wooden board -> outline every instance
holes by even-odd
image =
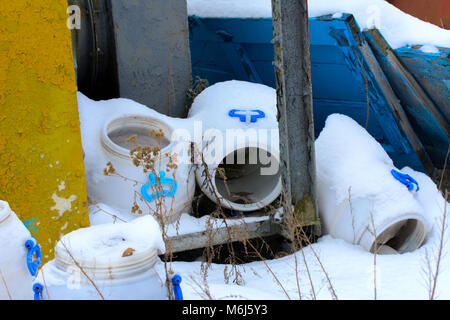
[[[450,125],[438,108],[418,82],[406,68],[379,32],[378,30],[375,29],[364,32],[365,38],[368,42],[376,58],[395,93],[398,97],[415,131],[421,139],[427,152],[433,160],[435,166],[439,168],[443,167],[447,151],[450,141]]]

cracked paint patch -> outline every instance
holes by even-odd
[[[77,199],[77,195],[72,195],[68,198],[59,197],[56,193],[56,191],[55,191],[52,196],[53,201],[54,199],[55,205],[49,209],[58,211],[58,215],[57,217],[53,217],[53,219],[55,219],[62,216],[66,211],[72,211],[72,202]]]
[[[65,189],[66,188],[65,183],[65,181],[61,181],[60,185],[58,186],[58,190],[61,191]]]

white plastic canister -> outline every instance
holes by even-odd
[[[189,211],[195,188],[195,179],[190,163],[179,163],[177,154],[172,150],[189,152],[189,144],[185,142],[171,142],[172,128],[161,120],[152,117],[140,115],[122,115],[106,121],[101,131],[99,139],[99,149],[97,154],[96,167],[90,167],[87,176],[87,186],[90,199],[97,203],[102,203],[118,210],[122,213],[129,214],[134,218],[140,216],[131,214],[132,207],[137,204],[143,213],[162,214],[168,223],[176,221],[181,213]],[[136,145],[126,141],[131,135],[136,135],[137,145],[156,147],[161,147],[160,153],[155,156],[154,171],[144,172],[143,166],[136,167],[133,163],[130,152]],[[154,179],[160,179],[164,195],[157,198],[157,190],[150,187],[155,182],[150,175],[154,175]],[[110,161],[119,175],[103,175],[103,170]],[[164,137],[156,139],[149,135],[151,130],[163,133]],[[171,158],[177,166],[176,170],[168,167]],[[147,198],[144,197],[142,186],[150,186],[146,190]]]
[[[422,245],[431,227],[423,208],[417,198],[418,188],[410,190],[392,175],[392,170],[398,170],[394,166],[392,161],[381,145],[363,128],[354,120],[346,116],[338,114],[328,116],[324,129],[316,141],[316,156],[319,206],[320,216],[325,232],[333,236],[361,246],[366,250],[372,252],[381,250],[389,253],[396,252],[400,253],[413,251]]]
[[[145,216],[134,220],[130,223],[104,224],[74,231],[64,236],[57,244],[55,250],[55,259],[43,266],[36,281],[43,286],[42,299],[61,300],[85,300],[100,299],[125,300],[129,299],[138,300],[158,300],[167,299],[168,295],[164,279],[156,269],[161,262],[157,254],[161,250],[162,242],[159,227],[153,217]]]
[[[281,178],[279,168],[279,135],[276,102],[276,91],[272,88],[264,85],[241,81],[232,80],[215,84],[207,88],[197,96],[189,112],[189,118],[197,127],[201,127],[202,141],[195,141],[203,156],[206,166],[197,159],[196,179],[201,189],[213,202],[219,201],[224,207],[240,211],[252,211],[260,209],[270,204],[279,197],[281,190]]]
[[[0,300],[11,299],[17,299],[24,300],[33,299],[33,294],[32,287],[33,279],[27,267],[27,250],[25,246],[26,241],[31,239],[30,233],[10,208],[8,203],[4,201],[0,201]]]

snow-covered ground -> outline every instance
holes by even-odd
[[[230,265],[213,265],[208,273],[207,282],[211,296],[216,299],[224,298],[255,299],[300,299],[296,276],[296,271],[299,277],[301,299],[332,299],[336,295],[338,299],[373,299],[375,295],[374,284],[374,277],[376,277],[376,291],[377,299],[428,299],[432,284],[428,279],[435,274],[438,249],[440,244],[443,216],[446,209],[447,223],[450,212],[450,204],[446,205],[443,197],[431,179],[426,175],[407,167],[400,170],[417,180],[420,190],[408,192],[404,186],[394,180],[390,174],[392,162],[378,143],[361,127],[348,117],[340,115],[331,115],[328,119],[325,127],[316,142],[316,152],[318,176],[327,175],[327,183],[340,190],[348,191],[348,186],[352,186],[353,201],[359,191],[364,193],[363,198],[377,198],[382,200],[372,214],[376,224],[379,218],[392,219],[400,212],[420,212],[424,219],[430,226],[424,245],[415,251],[401,254],[377,255],[374,268],[374,255],[361,247],[327,235],[320,238],[318,242],[304,249],[305,258],[301,252],[279,259],[262,262],[255,262],[239,266],[244,283],[239,286],[225,282],[224,268],[231,269]],[[187,299],[204,299],[206,288],[202,280],[201,262],[175,262],[172,267],[185,278],[183,288]],[[448,239],[450,230],[446,228],[435,297],[442,299],[450,299],[450,261]],[[319,212],[323,207],[321,192],[319,188]]]
[[[374,264],[374,255],[364,250],[359,246],[325,235],[313,244],[296,253],[282,258],[239,265],[238,270],[242,275],[243,283],[238,285],[232,282],[233,278],[227,279],[224,275],[233,266],[215,264],[211,265],[204,284],[201,262],[172,262],[172,269],[183,277],[182,288],[185,299],[205,299],[207,290],[214,299],[314,299],[332,299],[335,295],[340,299],[373,299],[375,294],[374,285],[375,274],[377,299],[429,299],[430,277],[434,276],[440,240],[441,222],[445,209],[450,215],[450,205],[446,204],[442,195],[428,176],[408,168],[403,168],[402,172],[410,174],[419,182],[420,188],[416,198],[428,219],[432,222],[432,227],[422,247],[410,253],[387,255],[377,255]],[[424,45],[423,51],[434,52],[436,47],[450,47],[450,32],[406,14],[382,0],[309,0],[309,17],[331,14],[338,18],[342,13],[352,13],[362,29],[377,27],[394,49],[407,45]],[[206,17],[249,17],[254,18],[271,16],[271,0],[188,0],[188,14]],[[90,133],[83,120],[90,117],[99,121],[114,108],[125,108],[129,112],[140,112],[141,107],[129,100],[123,99],[95,103],[80,94],[79,101],[86,106],[80,109],[82,124],[84,147],[90,150],[94,147],[87,137]],[[440,299],[450,299],[450,248],[448,242],[449,229],[447,227],[437,283],[436,297]],[[201,231],[207,218],[196,219],[184,213],[180,221],[182,233]],[[159,117],[165,121],[171,121],[174,127],[187,127],[185,120],[171,118],[160,115],[153,111],[149,111],[150,115]],[[169,231],[170,236],[178,232],[172,227]],[[91,108],[94,104],[103,105],[104,108]],[[101,212],[96,212],[95,216],[99,218],[101,221]],[[91,208],[91,219],[94,215],[95,208]],[[108,212],[114,213],[114,209],[106,208]]]
[[[343,13],[352,13],[362,29],[378,28],[391,46],[394,49],[410,45],[428,45],[426,49],[435,51],[434,47],[450,47],[450,30],[443,29],[405,13],[383,0],[308,0],[309,17],[314,17],[331,14],[338,18]],[[226,17],[249,18],[266,18],[272,16],[271,5],[271,0],[188,0],[188,14],[203,17]]]
[[[324,235],[314,244],[304,249],[304,259],[301,252],[281,258],[239,265],[238,269],[242,275],[243,283],[239,285],[232,283],[232,277],[227,281],[224,275],[225,268],[230,271],[231,265],[213,264],[207,273],[207,289],[203,281],[201,262],[173,262],[172,269],[183,277],[182,287],[185,299],[205,299],[205,289],[216,299],[288,299],[299,299],[296,277],[298,272],[300,291],[302,299],[329,299],[333,298],[326,275],[327,274],[338,299],[374,299],[374,274],[377,276],[377,299],[427,299],[429,295],[428,272],[434,274],[440,238],[441,222],[445,204],[443,197],[429,177],[424,174],[405,167],[401,172],[409,174],[419,182],[420,190],[414,197],[423,208],[423,213],[433,226],[422,247],[410,253],[387,255],[376,255],[376,268],[374,273],[374,255],[364,250],[359,246],[349,244],[343,240]],[[96,114],[98,122],[105,116],[100,115],[99,110],[123,110],[139,112],[145,107],[127,99],[121,99],[99,102],[92,101],[80,94],[79,98],[83,135],[83,143],[85,147],[88,141],[86,123],[82,120]],[[450,299],[450,248],[445,240],[438,281],[436,298]],[[178,233],[184,233],[202,231],[206,217],[198,219],[183,213],[180,221]],[[188,127],[185,123],[190,119],[175,119],[158,114],[151,110],[147,112],[174,125]],[[95,212],[96,221],[101,223],[102,212],[98,212],[98,208],[92,207],[91,213]],[[169,235],[177,234],[175,227],[168,229]],[[110,213],[121,215],[111,208],[103,207]],[[450,205],[447,205],[447,215],[450,214]],[[448,240],[448,227],[445,239]],[[311,278],[310,282],[308,275],[308,270]]]
[[[325,270],[336,293],[338,299],[374,299],[374,255],[355,245],[325,235],[314,244],[304,249],[305,260],[300,251],[296,254],[300,288],[302,299],[312,299],[313,295],[305,264],[307,264],[317,299],[333,299],[324,270]],[[423,246],[414,252],[395,255],[376,255],[377,299],[429,299],[428,262],[430,261],[431,271],[434,275],[440,236],[440,220],[443,216],[444,200],[433,182],[424,174],[408,169],[402,170],[415,177],[421,186],[420,201],[426,212],[435,222],[432,230]],[[230,271],[231,266],[214,264],[208,272],[207,281],[211,295],[216,299],[229,299],[235,297],[239,299],[288,299],[285,289],[290,299],[299,299],[296,277],[296,264],[294,255],[284,257],[264,262],[255,262],[239,266],[239,271],[243,274],[244,283],[240,286],[224,281],[224,268]],[[173,269],[183,275],[183,291],[186,299],[201,299],[205,298],[201,269],[201,262],[173,262]],[[436,293],[437,299],[450,299],[450,261],[448,241],[444,247]],[[313,251],[317,254],[324,269],[320,265]],[[450,213],[449,205],[447,205],[447,217]],[[449,229],[444,239],[448,239]],[[272,274],[276,275],[278,282]]]

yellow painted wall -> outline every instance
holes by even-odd
[[[30,1],[26,0],[2,1],[0,3],[0,199],[8,201],[12,209],[25,223],[42,247],[44,261],[53,257],[53,248],[60,235],[89,224],[79,121],[76,96],[76,87],[71,45],[70,31],[66,25],[67,17],[67,0]]]

